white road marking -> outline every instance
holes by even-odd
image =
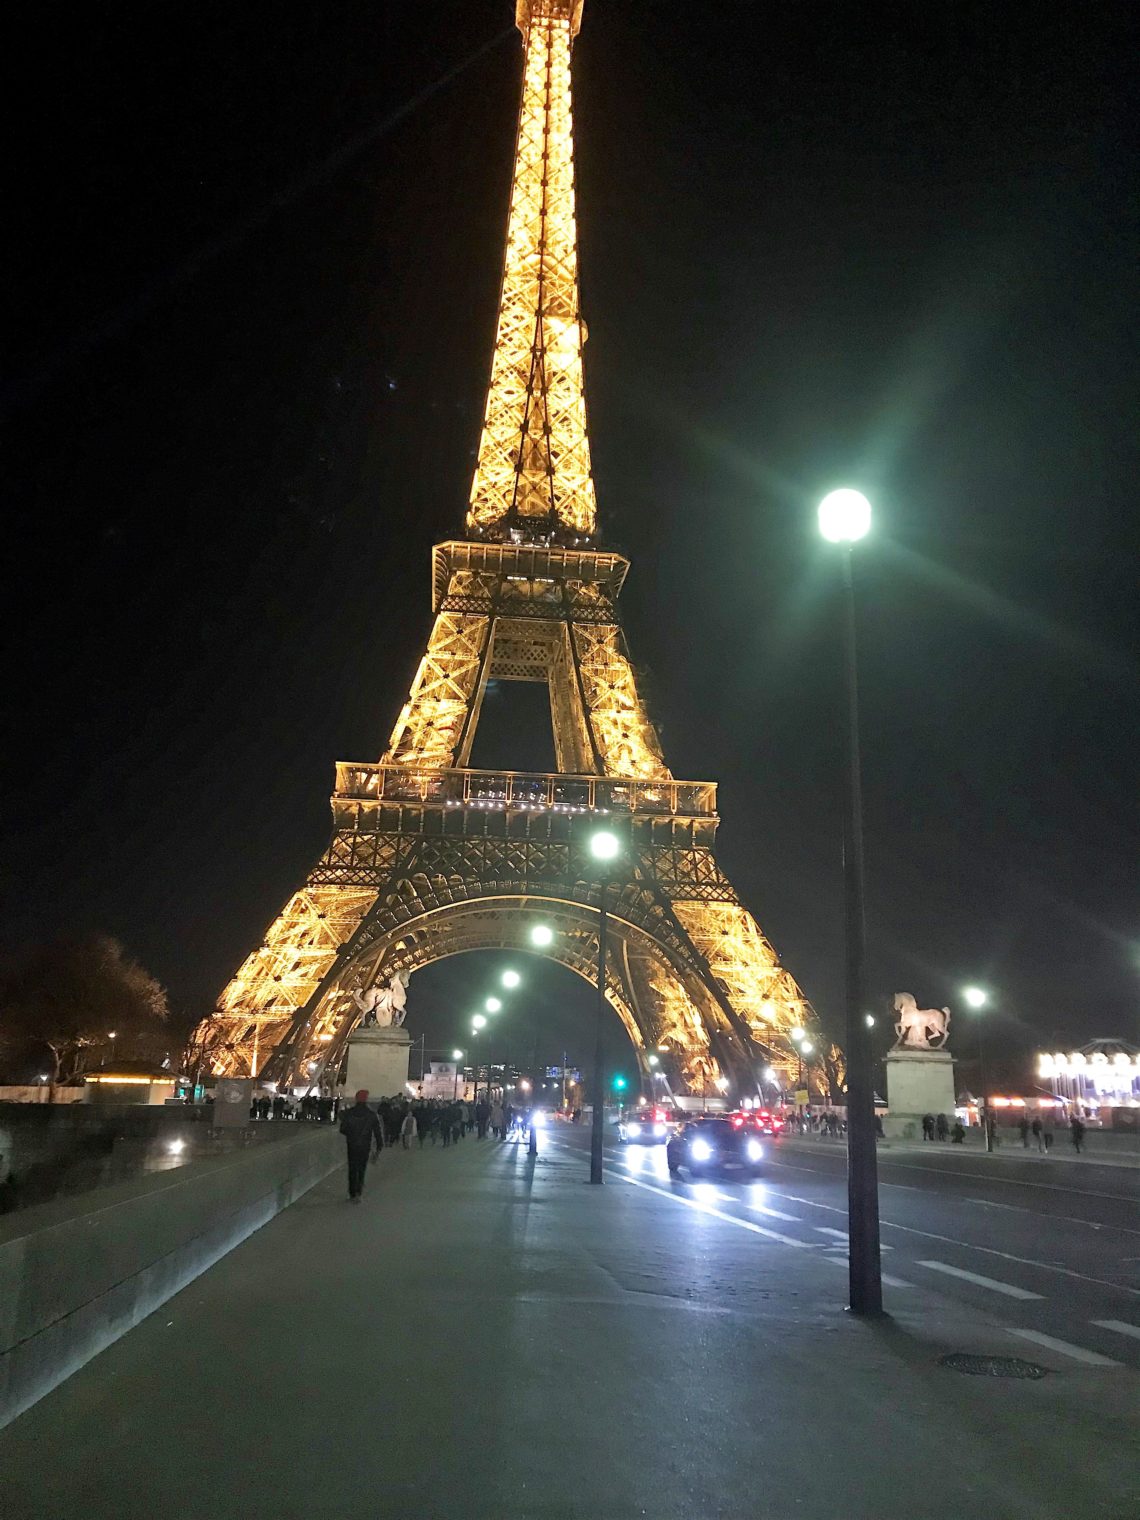
[[[841,1251],[846,1255],[848,1247],[848,1233],[819,1227],[815,1227],[819,1232],[837,1237],[841,1244],[825,1247],[827,1251]],[[894,1250],[892,1246],[880,1243],[880,1252],[885,1253]]]
[[[1085,1229],[1098,1231],[1109,1230],[1140,1236],[1140,1230],[1134,1230],[1121,1225],[1090,1221],[1072,1216],[1065,1216],[1050,1214],[1048,1218],[1053,1221],[1069,1223]],[[984,1207],[1029,1214],[1038,1219],[1042,1217],[1039,1211],[1016,1205],[978,1198],[962,1198],[962,1202]]]
[[[881,1219],[881,1225],[959,1248],[995,1256],[999,1258],[1084,1281],[1135,1297],[1140,1297],[1140,1290],[1107,1280],[1096,1278],[1059,1265],[1021,1257],[1014,1254],[972,1243],[964,1242],[959,1238],[950,1237]],[[799,1196],[780,1193],[782,1198],[846,1217],[846,1209]]]
[[[839,1254],[833,1253],[825,1253],[820,1259],[827,1261],[836,1266],[847,1269],[848,1261],[846,1253]],[[886,1274],[881,1274],[881,1281],[884,1285],[895,1288],[909,1288],[913,1284]]]
[[[814,1229],[819,1233],[837,1237],[846,1242],[848,1238],[848,1232],[830,1227],[815,1226]]]
[[[749,1203],[749,1207],[764,1215],[788,1222],[802,1222],[801,1217],[778,1210],[766,1205],[755,1203]]]
[[[1140,1327],[1122,1321],[1109,1319],[1110,1320],[1096,1320],[1090,1321],[1094,1325],[1135,1339],[1140,1340]]]
[[[960,1279],[1019,1300],[1041,1300],[1043,1295],[1023,1289],[1019,1287],[934,1260],[922,1260],[917,1262],[919,1266]]]
[[[997,1185],[1034,1188],[1071,1193],[1084,1197],[1091,1197],[1116,1202],[1134,1202],[1128,1195],[1105,1193],[1067,1187],[1059,1184],[993,1175],[963,1172],[949,1167],[929,1166],[892,1160],[881,1153],[879,1159],[880,1166],[889,1165],[903,1169],[930,1172],[946,1177],[982,1180]],[[815,1167],[797,1166],[777,1156],[778,1165],[787,1169],[806,1172],[816,1176],[834,1176]],[[904,1187],[907,1185],[893,1183],[880,1176],[878,1184],[882,1187]],[[913,1187],[909,1190],[929,1192],[926,1188],[918,1189]]]
[[[1061,1354],[1089,1366],[1106,1367],[1120,1367],[1121,1363],[1097,1353],[1037,1331],[1025,1329],[1010,1329],[1008,1333]]]
[[[766,1228],[713,1207],[707,1204],[661,1187],[641,1181],[611,1167],[606,1169],[626,1184],[652,1192],[665,1198],[767,1238],[796,1248],[807,1249],[816,1249],[815,1243],[797,1239]]]

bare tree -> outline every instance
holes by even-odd
[[[115,1033],[114,1047],[120,1054],[148,1058],[157,1055],[164,1042],[168,1012],[166,991],[139,963],[128,957],[121,943],[107,936],[92,936],[82,939],[60,940],[32,949],[0,968],[0,1024],[7,1042],[41,1043],[52,1053],[52,1082],[68,1079],[82,1071],[84,1052],[94,1047],[110,1048],[110,1034]]]

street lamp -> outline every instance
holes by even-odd
[[[844,839],[846,999],[849,1263],[849,1305],[854,1314],[866,1315],[882,1313],[882,1295],[872,1046],[862,1012],[865,946],[864,873],[853,545],[869,533],[872,515],[869,500],[858,491],[846,487],[829,493],[818,506],[818,524],[823,538],[841,546],[845,694],[847,738],[847,786]]]
[[[484,1006],[488,1013],[496,1013],[500,1011],[502,1007],[501,1000],[493,996],[486,999]]]
[[[504,988],[511,989],[517,988],[521,982],[521,978],[518,972],[512,969],[508,969],[502,973],[501,982]]]
[[[452,1057],[455,1067],[453,1082],[453,1101],[457,1100],[459,1067],[459,1063],[464,1059],[464,1052],[457,1048],[452,1051]]]
[[[478,1052],[477,1045],[474,1051],[473,1072],[474,1089],[473,1096],[473,1102],[478,1103],[479,1087]],[[475,1014],[471,1021],[473,1038],[477,1038],[478,1034],[487,1026],[487,1018],[482,1014]],[[490,1089],[490,1075],[488,1071],[488,1094]]]
[[[605,829],[594,831],[589,841],[590,854],[600,868],[600,906],[599,915],[594,1067],[593,1078],[594,1099],[592,1117],[590,1183],[600,1186],[603,1182],[604,1114],[605,1101],[604,1080],[604,1055],[605,985],[607,946],[607,894],[609,882],[609,868],[620,853],[620,842],[614,833]]]
[[[548,925],[542,924],[534,925],[530,932],[531,943],[538,948],[547,948],[553,943],[553,931]]]
[[[986,1151],[993,1154],[993,1140],[989,1116],[986,1086],[984,1036],[984,1020],[979,1017],[977,1025],[978,1039],[979,1078],[981,1090],[981,1118]],[[969,1008],[979,1014],[986,1006],[989,1000],[987,992],[976,986],[968,986],[963,989],[963,998]]]

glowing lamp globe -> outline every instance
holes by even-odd
[[[818,508],[818,519],[821,535],[827,540],[834,543],[855,542],[866,536],[871,526],[871,506],[864,494],[849,488],[841,488],[830,493],[823,499]]]
[[[620,846],[617,836],[608,831],[603,830],[592,834],[590,841],[590,851],[595,860],[604,862],[614,860],[618,854]]]
[[[531,929],[530,936],[532,944],[539,948],[549,947],[553,940],[553,932],[550,927],[544,924],[538,924]]]
[[[486,1026],[487,1020],[482,1014],[476,1014],[472,1020],[472,1028],[477,1031],[482,1029]]]
[[[508,989],[512,989],[516,988],[520,985],[521,979],[520,974],[512,969],[508,969],[502,974],[501,981],[503,986]]]
[[[968,1006],[973,1009],[981,1009],[987,1003],[987,995],[984,990],[976,987],[968,987],[963,990],[963,996]]]
[[[495,997],[488,997],[485,1002],[485,1008],[488,1013],[495,1013],[501,1010],[502,1006],[501,1000]]]
[[[463,1059],[464,1051],[457,1049],[452,1051],[452,1059],[455,1061],[459,1061]]]

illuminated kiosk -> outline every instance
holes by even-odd
[[[357,1028],[348,1039],[346,1087],[349,1095],[366,1088],[373,1099],[405,1093],[409,1072],[411,1037],[404,1027],[377,1025]]]
[[[950,1019],[949,1010],[919,1009],[912,994],[900,993],[895,996],[897,1045],[886,1056],[886,1075],[888,1110],[883,1120],[884,1134],[889,1138],[922,1138],[922,1117],[954,1114],[956,1100],[952,1057],[945,1047]]]

